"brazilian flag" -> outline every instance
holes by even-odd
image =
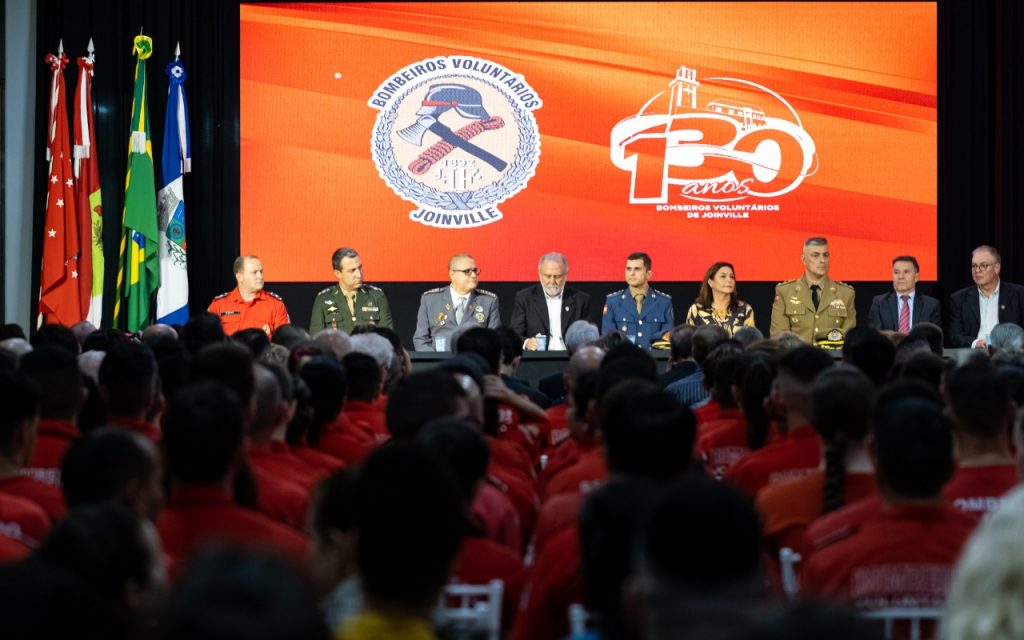
[[[130,332],[137,332],[149,324],[151,300],[160,283],[156,194],[147,94],[146,61],[152,54],[152,39],[141,34],[134,39],[133,55],[137,57],[135,71],[130,140],[117,283],[119,295],[114,308],[114,326],[120,326],[124,317],[124,329]]]

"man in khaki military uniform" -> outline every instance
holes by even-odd
[[[814,237],[805,241],[802,256],[805,271],[802,277],[778,284],[772,308],[770,335],[774,337],[783,332],[791,332],[806,342],[827,348],[841,348],[847,332],[856,325],[855,296],[853,287],[841,282],[832,280],[828,277],[830,257],[826,238]]]
[[[356,325],[366,323],[393,329],[393,322],[390,308],[387,298],[381,289],[363,282],[363,265],[356,251],[350,248],[344,247],[336,250],[332,256],[332,263],[338,284],[324,289],[319,292],[313,304],[310,325],[311,335],[325,328],[337,328],[350,333]]]

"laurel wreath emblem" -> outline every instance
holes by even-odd
[[[401,100],[395,100],[390,109],[378,113],[371,149],[380,176],[401,197],[417,205],[453,211],[466,210],[449,193],[425,185],[413,179],[404,171],[395,158],[391,138]],[[499,181],[474,191],[458,192],[462,201],[475,209],[499,204],[522,189],[534,174],[540,145],[536,120],[530,111],[522,108],[514,99],[508,99],[515,112],[515,121],[519,129],[519,141],[514,160],[509,164],[509,168]],[[411,87],[406,94],[430,82],[445,78],[466,77],[457,73],[432,77]],[[497,84],[470,75],[474,79],[492,87],[505,97],[510,98]]]

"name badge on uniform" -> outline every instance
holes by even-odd
[[[234,310],[236,311],[224,311],[220,312],[220,316],[240,315],[240,311]]]
[[[362,307],[361,310],[363,312],[377,312],[379,311],[379,307]]]

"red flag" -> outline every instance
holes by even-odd
[[[93,44],[90,38],[88,49],[89,56],[77,58],[79,71],[73,106],[74,112],[74,162],[80,251],[78,260],[81,309],[84,318],[97,327],[101,326],[104,270],[102,209],[98,158],[93,117],[92,82],[94,65]]]
[[[78,282],[78,256],[80,248],[74,185],[63,70],[68,60],[61,49],[58,55],[48,54],[45,59],[52,72],[49,113],[47,156],[49,161],[46,212],[43,237],[39,311],[45,323],[73,324],[83,319]]]

